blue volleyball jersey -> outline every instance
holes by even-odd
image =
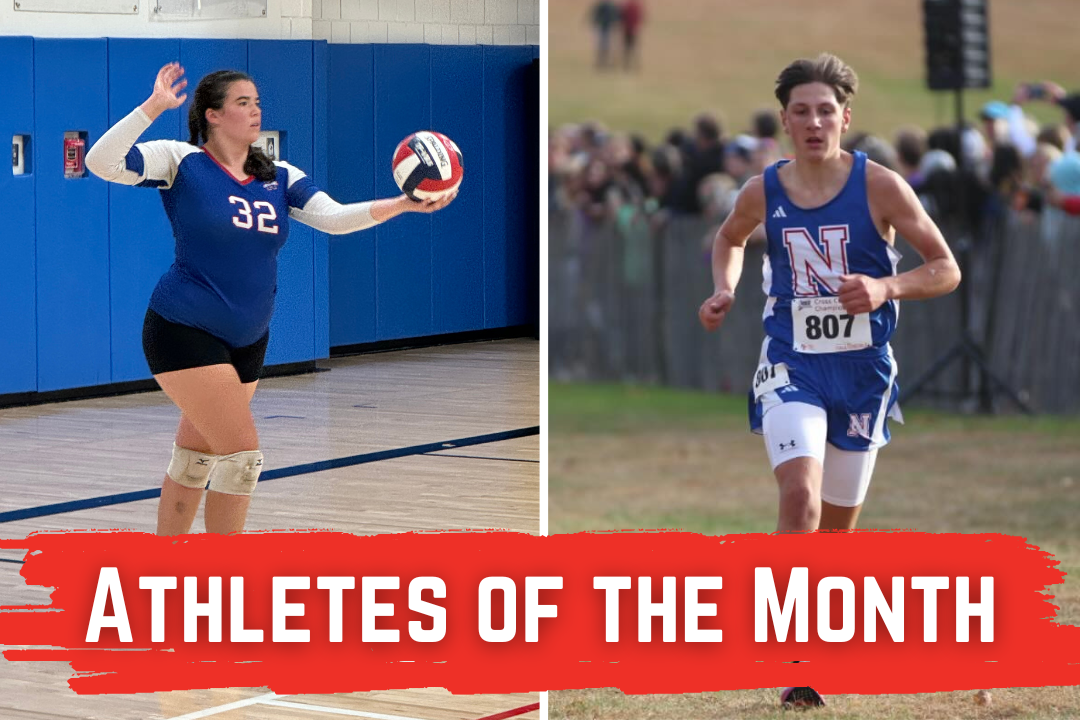
[[[277,283],[277,257],[289,234],[289,208],[302,208],[319,190],[304,173],[286,163],[277,162],[277,176],[270,181],[236,179],[208,153],[187,143],[163,140],[137,144],[129,150],[126,160],[127,170],[143,178],[137,186],[158,188],[175,237],[176,260],[159,281],[148,306],[169,321],[202,329],[236,348],[257,342],[269,329]]]
[[[765,170],[767,252],[763,269],[763,290],[768,297],[763,317],[766,334],[776,342],[802,353],[835,353],[856,357],[875,357],[883,355],[897,324],[898,304],[890,299],[867,317],[846,315],[835,298],[841,284],[840,275],[861,274],[876,278],[895,275],[900,255],[880,234],[870,213],[866,184],[866,154],[856,151],[849,177],[840,193],[824,205],[810,209],[800,208],[790,201],[779,180],[778,168],[788,161],[781,161]]]

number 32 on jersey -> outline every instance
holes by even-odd
[[[232,221],[235,226],[242,229],[250,229],[257,224],[257,231],[272,234],[278,234],[279,228],[274,222],[277,218],[275,209],[271,203],[264,201],[257,201],[253,203],[254,209],[258,214],[253,218],[252,205],[246,200],[236,196],[229,196],[229,202],[233,205],[239,205],[236,209],[238,214],[232,217]]]

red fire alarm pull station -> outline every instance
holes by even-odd
[[[85,154],[85,141],[80,132],[64,132],[64,178],[80,178],[85,176],[84,158]]]

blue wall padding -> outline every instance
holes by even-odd
[[[359,202],[375,198],[375,175],[379,165],[375,158],[374,127],[374,46],[334,44],[328,47],[328,136],[329,157],[326,190],[339,202]],[[372,342],[378,339],[376,324],[376,299],[375,230],[355,234],[331,237],[329,241],[330,346]],[[390,157],[383,160],[388,169]]]
[[[310,175],[314,166],[313,135],[314,83],[313,50],[311,41],[252,41],[248,42],[248,69],[257,84],[263,110],[262,129],[283,131],[284,160]],[[314,253],[314,236],[311,227],[291,221],[289,238],[279,255],[278,287],[266,361],[269,365],[303,361],[315,358]]]
[[[496,328],[531,323],[527,293],[533,285],[529,276],[538,260],[528,252],[530,228],[525,203],[538,203],[538,197],[525,197],[528,185],[527,174],[537,175],[539,170],[524,160],[538,141],[535,137],[526,137],[525,94],[528,83],[528,66],[534,55],[532,47],[506,47],[495,51],[485,47],[484,68],[484,129],[486,141],[482,170],[485,180],[484,242],[485,262],[485,328]]]
[[[432,333],[432,289],[431,216],[423,213],[408,213],[376,227],[376,316],[378,340],[417,337]],[[392,197],[400,194],[391,174],[391,162],[396,145],[413,131],[428,129],[431,122],[430,47],[425,45],[377,45],[375,49],[375,181],[376,197]]]
[[[433,46],[431,50],[431,64],[442,90],[433,87],[431,128],[451,138],[461,150],[465,172],[458,197],[449,207],[432,216],[432,249],[433,267],[439,270],[432,276],[432,292],[434,300],[433,332],[439,334],[484,329],[484,299],[485,291],[484,240],[485,176],[483,172],[485,139],[483,122],[478,121],[483,105],[484,72],[483,47]]]
[[[187,70],[189,102],[160,116],[141,139],[188,139],[187,112],[197,81],[212,70],[233,69],[251,73],[260,88],[264,129],[284,131],[282,154],[341,203],[398,196],[389,166],[396,143],[414,131],[434,128],[459,143],[467,172],[460,195],[451,207],[436,215],[409,214],[362,233],[331,237],[293,221],[279,263],[277,303],[267,360],[271,365],[327,357],[331,347],[535,323],[536,222],[526,203],[536,203],[537,156],[526,149],[538,143],[536,121],[527,122],[528,64],[539,53],[536,47],[389,45],[329,45],[325,42],[179,39],[49,39],[0,36],[0,143],[15,134],[30,135],[30,174],[16,177],[0,171],[0,240],[0,394],[60,390],[149,378],[141,346],[141,327],[150,293],[174,257],[174,240],[157,191],[105,183],[96,177],[63,178],[63,132],[85,131],[89,146],[150,95],[158,68],[177,59]]]
[[[409,216],[381,225],[375,230],[374,248],[368,232],[330,240],[330,344],[340,346],[417,336],[506,327],[538,322],[537,281],[539,258],[535,212],[523,203],[537,203],[537,122],[528,122],[529,65],[538,54],[537,47],[377,45],[330,45],[330,166],[328,192],[345,202],[397,195],[389,167],[393,147],[409,133],[427,128],[443,132],[460,144],[466,172],[460,196],[448,209],[430,217]]]
[[[181,120],[181,135],[178,139],[187,141],[189,137],[188,115],[195,88],[200,79],[211,72],[222,70],[233,70],[248,73],[247,40],[214,40],[185,38],[180,40],[180,61],[185,71],[185,76],[188,80],[188,98],[178,110]]]
[[[314,163],[311,175],[318,186],[325,187],[328,180],[329,79],[328,42],[316,40],[313,45],[314,96]],[[315,316],[314,320],[315,356],[319,358],[329,357],[330,348],[330,323],[329,234],[314,231],[314,298]]]
[[[64,131],[87,132],[89,145],[101,137],[108,125],[107,90],[107,41],[103,39],[36,39],[35,44],[35,124],[34,165],[37,197],[36,215],[38,391],[45,391],[110,383],[111,375],[108,210],[108,190],[105,184],[90,176],[71,180],[64,177]]]
[[[36,389],[35,238],[35,183],[37,172],[14,177],[6,164],[0,166],[0,194],[5,206],[0,216],[0,393],[28,392]],[[0,78],[0,142],[4,148],[15,134],[31,136],[31,151],[37,141],[34,125],[33,83],[34,79],[33,39],[28,37],[0,37],[0,66],[5,69]]]
[[[157,189],[108,184],[109,202],[109,232],[112,381],[119,382],[150,378],[150,372],[142,351],[141,332],[147,304],[157,281],[172,263],[174,256],[174,242],[171,227],[165,215]],[[180,41],[176,39],[110,39],[108,43],[109,63],[109,125],[115,124],[148,98],[152,92],[158,70],[164,65],[180,58]],[[141,137],[140,141],[181,138],[181,113],[177,110],[164,112]]]

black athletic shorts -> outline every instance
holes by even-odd
[[[157,375],[166,372],[220,364],[230,364],[235,368],[242,383],[254,382],[260,378],[269,337],[268,333],[251,345],[234,349],[215,336],[202,330],[185,325],[170,322],[149,308],[145,316],[142,339],[144,352],[152,374]]]

